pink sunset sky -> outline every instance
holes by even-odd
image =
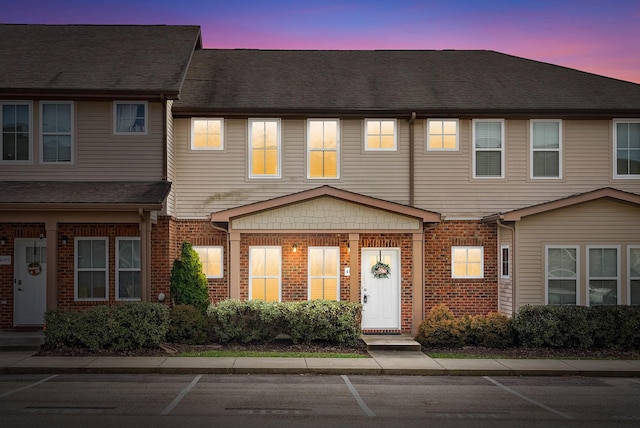
[[[477,1],[473,0],[421,1],[397,0],[381,1],[345,0],[341,1],[267,0],[223,1],[191,0],[0,0],[0,23],[74,24],[148,24],[197,25],[201,27],[204,46],[208,48],[297,49],[473,49],[492,50],[624,80],[640,83],[640,0],[598,0]]]

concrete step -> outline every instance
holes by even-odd
[[[38,351],[44,342],[44,332],[40,330],[38,331],[0,331],[0,352],[7,351],[5,352],[16,351]]]
[[[400,335],[362,335],[362,339],[365,343],[368,351],[406,351],[421,352],[421,345],[413,339],[412,335],[405,334]]]

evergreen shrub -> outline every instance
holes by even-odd
[[[195,306],[200,311],[205,314],[210,303],[208,291],[208,284],[207,279],[202,269],[202,265],[198,254],[189,242],[182,242],[181,255],[180,259],[174,260],[170,276],[170,289],[174,304],[179,305],[183,304]]]

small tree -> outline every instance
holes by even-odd
[[[202,264],[197,253],[193,248],[191,244],[183,241],[181,251],[181,258],[174,261],[171,273],[170,282],[170,289],[175,305],[185,304],[194,306],[205,313],[209,305],[208,285],[206,277],[202,270]]]

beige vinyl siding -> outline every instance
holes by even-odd
[[[620,246],[619,255],[621,263],[620,275],[622,304],[627,304],[627,275],[626,262],[627,246],[640,244],[640,208],[611,200],[597,200],[591,202],[525,218],[518,222],[518,258],[516,262],[516,275],[518,286],[517,306],[544,304],[545,292],[545,245],[554,245],[579,246],[579,301],[581,305],[586,304],[587,288],[586,254],[588,246],[598,245],[609,246]]]
[[[173,100],[167,100],[167,107],[166,117],[167,125],[167,155],[166,153],[167,182],[175,183],[176,172],[175,171],[175,145],[174,126],[172,110],[173,104]],[[164,214],[171,215],[175,215],[175,186],[172,185],[172,187],[165,204],[165,210]]]
[[[73,160],[72,164],[40,164],[39,103],[35,101],[32,112],[33,117],[32,126],[33,133],[32,164],[16,166],[4,164],[0,168],[0,180],[22,180],[27,181],[50,180],[97,181],[149,181],[162,179],[163,163],[163,143],[162,138],[163,126],[162,103],[148,103],[148,135],[113,135],[113,102],[78,101],[74,103],[75,122]]]
[[[306,178],[306,119],[281,119],[282,177],[277,179],[248,179],[248,160],[247,119],[225,119],[225,148],[221,151],[194,152],[190,148],[190,119],[179,118],[174,120],[175,140],[176,178],[175,182],[177,214],[181,218],[205,218],[213,212],[274,198],[326,185],[387,200],[406,204],[408,200],[408,122],[399,120],[399,152],[363,152],[363,119],[341,120],[340,163],[340,180],[315,180]]]
[[[529,120],[505,120],[505,154],[506,172],[505,179],[473,179],[472,172],[473,165],[471,119],[460,119],[460,151],[426,151],[424,141],[426,121],[416,121],[416,143],[415,147],[416,163],[416,207],[441,213],[451,219],[481,218],[487,215],[521,208],[604,187],[614,187],[621,190],[638,193],[640,186],[640,180],[613,180],[612,175],[612,139],[611,120],[563,120],[563,179],[537,180],[529,178],[530,162]]]

